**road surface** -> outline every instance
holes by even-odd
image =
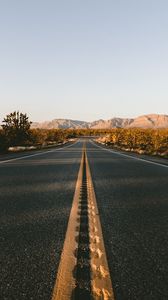
[[[41,153],[31,153],[28,158],[19,153],[12,162],[8,156],[0,160],[0,270],[0,300],[18,300],[22,299],[47,300],[51,299],[61,253],[64,241],[78,173],[82,152],[83,142],[79,141],[75,145]],[[168,217],[168,168],[162,165],[162,160],[160,165],[118,154],[99,147],[87,140],[87,154],[91,170],[100,216],[108,262],[116,300],[145,300],[168,300]]]

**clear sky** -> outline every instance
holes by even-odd
[[[67,118],[85,120],[93,120],[101,118],[108,119],[115,116],[130,117],[151,113],[159,113],[168,114],[168,0],[0,0],[0,121],[7,113],[17,110],[27,113],[33,121],[50,120],[56,118]]]

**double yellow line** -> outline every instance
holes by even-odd
[[[83,212],[80,204],[83,174],[85,170],[86,173],[87,195],[88,230],[89,232],[89,246],[90,258],[89,262],[90,266],[90,283],[91,289],[90,294],[90,298],[94,300],[114,300],[114,296],[107,259],[106,255],[98,209],[89,164],[87,156],[86,146],[84,144],[80,166],[71,210],[64,244],[57,275],[56,281],[53,292],[52,300],[79,300],[73,291],[76,289],[76,273],[78,245],[78,239],[80,224],[79,225],[80,220],[79,216]]]

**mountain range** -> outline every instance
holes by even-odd
[[[98,129],[122,128],[168,128],[168,115],[154,114],[147,114],[149,115],[145,115],[134,118],[119,118],[115,117],[108,120],[104,120],[102,119],[96,121],[90,122],[81,121],[77,120],[65,119],[55,119],[51,121],[47,121],[39,123],[37,122],[33,122],[32,124],[32,128],[54,129],[79,129],[83,128]]]

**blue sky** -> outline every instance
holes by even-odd
[[[149,113],[159,113],[168,114],[168,0],[154,0],[65,0],[0,0],[0,121],[7,113],[17,110],[28,113],[32,121],[50,120],[54,118],[66,118],[86,120],[93,120],[101,118],[107,119],[115,116],[132,117]]]

